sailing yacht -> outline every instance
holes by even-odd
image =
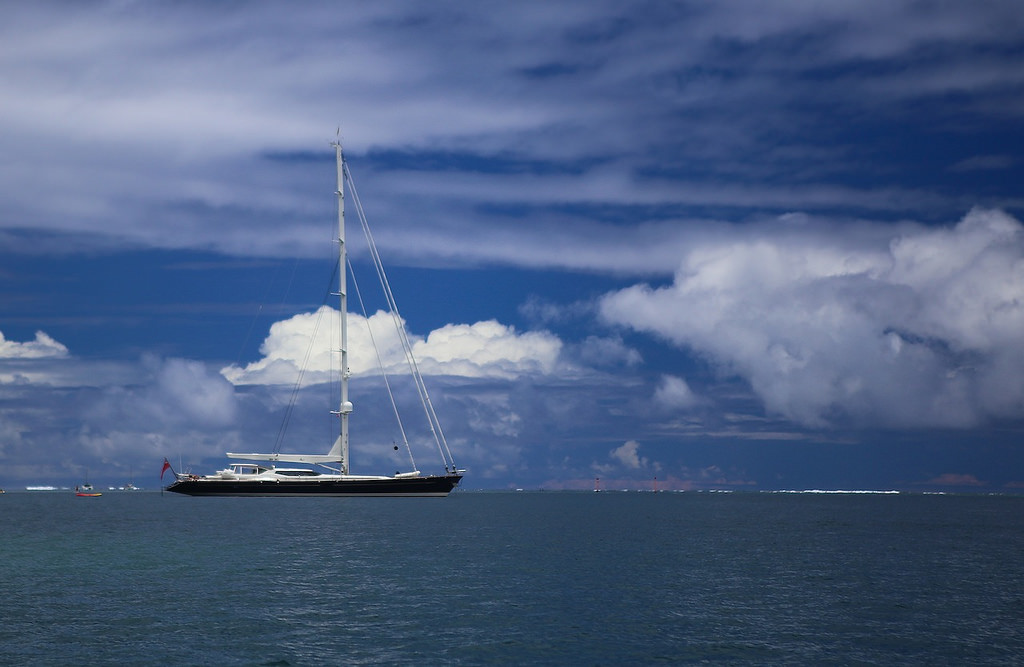
[[[340,141],[332,142],[336,154],[339,263],[337,295],[340,299],[340,404],[332,413],[340,419],[340,434],[327,454],[249,453],[226,453],[229,458],[243,460],[213,474],[202,476],[174,471],[166,458],[161,476],[169,469],[176,478],[167,491],[194,496],[415,496],[446,497],[460,482],[465,471],[457,468],[427,393],[397,308],[344,157]],[[354,408],[349,399],[348,333],[347,328],[347,252],[345,240],[345,183],[351,191],[355,209],[367,240],[369,249],[406,353],[410,371],[444,465],[445,474],[424,475],[416,469],[399,419],[399,425],[414,470],[389,476],[351,474],[349,463],[349,418]],[[308,467],[278,467],[277,463],[302,464]],[[391,388],[385,377],[385,387]]]

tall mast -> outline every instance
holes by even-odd
[[[340,401],[338,412],[340,418],[341,474],[349,474],[349,416],[353,408],[348,396],[348,384],[350,372],[348,362],[347,305],[347,251],[345,241],[344,196],[344,159],[340,140],[332,143],[336,151],[337,173],[338,229],[339,259],[339,287],[338,291],[340,314]]]

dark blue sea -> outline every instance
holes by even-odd
[[[0,495],[0,665],[134,664],[201,665],[475,665],[486,664],[617,665],[689,664],[998,665],[1024,662],[1024,497],[1001,496],[708,493],[456,493],[445,499],[273,499],[191,498],[153,492],[106,492],[99,498],[78,498],[69,492],[25,492]]]

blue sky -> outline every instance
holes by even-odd
[[[1015,2],[936,3],[674,2],[415,3],[398,0],[370,3],[39,2],[0,10],[0,485],[127,482],[154,487],[163,456],[201,473],[223,466],[225,451],[265,451],[275,441],[299,346],[330,276],[334,214],[332,141],[337,127],[403,315],[419,347],[432,397],[469,488],[590,488],[598,476],[606,487],[696,489],[878,488],[1018,491],[1024,487],[1024,74],[1024,18]],[[395,433],[374,393],[378,382],[354,362],[353,469],[387,473]],[[285,449],[326,452],[332,441],[328,399],[315,380],[303,391]],[[421,470],[436,469],[427,450],[417,453]]]

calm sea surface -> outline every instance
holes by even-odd
[[[191,498],[159,493],[106,492],[98,499],[42,492],[0,495],[0,664],[336,665],[363,664],[549,664],[553,665],[746,664],[1008,664],[1024,662],[1024,498],[986,496],[603,493],[456,493],[446,499],[267,499]]]

